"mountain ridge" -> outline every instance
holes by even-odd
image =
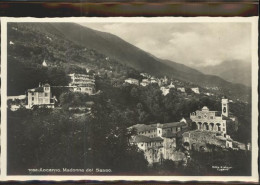
[[[116,60],[121,64],[126,65],[135,69],[141,72],[146,72],[156,76],[161,76],[161,77],[165,75],[171,78],[186,81],[205,88],[208,87],[219,87],[222,93],[228,96],[232,95],[236,97],[236,98],[240,98],[249,94],[250,94],[250,89],[243,85],[237,84],[233,84],[222,79],[216,76],[210,75],[206,75],[202,73],[197,70],[175,62],[171,62],[168,60],[159,59],[135,46],[125,41],[121,38],[109,33],[97,31],[75,23],[22,23],[25,27],[36,30],[44,34],[50,34],[55,35],[60,38],[68,40],[73,43],[89,49],[93,49],[107,56]]]
[[[208,66],[197,68],[197,70],[204,73],[204,74],[215,75],[220,77],[227,81],[234,83],[237,83],[245,85],[249,87],[251,87],[251,64],[247,62],[243,61],[229,60],[231,61],[224,61],[217,65],[213,66]],[[239,64],[239,65],[236,64],[240,63]]]

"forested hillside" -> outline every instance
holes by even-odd
[[[26,40],[34,38],[30,44],[31,49],[38,50],[33,53],[27,53],[26,55],[28,56],[37,54],[41,59],[44,57],[49,57],[51,63],[57,60],[67,63],[71,63],[76,62],[87,63],[89,58],[84,50],[94,50],[121,64],[132,68],[136,70],[146,72],[156,76],[162,76],[166,75],[173,78],[199,85],[202,87],[217,87],[218,89],[217,93],[222,93],[232,98],[246,101],[250,101],[250,88],[245,86],[228,82],[216,76],[209,75],[205,75],[199,72],[193,73],[191,69],[186,66],[174,62],[170,63],[163,60],[158,59],[121,39],[111,34],[97,31],[72,23],[31,23],[21,24],[13,23],[9,25],[11,34],[8,40],[12,40],[12,34],[23,34],[18,36],[22,36]],[[57,51],[51,48],[52,45],[55,45],[61,50]],[[59,55],[65,51],[66,56],[61,56]],[[53,44],[47,46],[48,42]],[[42,50],[38,47],[45,47]],[[37,42],[40,42],[38,46],[37,48]],[[79,50],[80,47],[83,50]]]

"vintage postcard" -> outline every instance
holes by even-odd
[[[257,106],[258,64],[258,17],[215,18],[211,17],[185,18],[162,17],[152,18],[115,18],[1,18],[2,40],[2,62],[1,73],[2,81],[1,100],[2,104],[1,131],[2,158],[1,163],[2,178],[6,180],[136,180],[188,181],[194,180],[205,181],[237,181],[258,182],[258,110]]]

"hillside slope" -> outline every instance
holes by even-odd
[[[251,67],[250,63],[244,62],[240,62],[239,60],[239,66],[237,61],[225,61],[215,66],[207,66],[202,68],[198,68],[198,70],[206,74],[219,76],[227,81],[234,83],[239,83],[250,87],[251,85]]]
[[[217,87],[221,93],[234,98],[245,99],[249,99],[248,95],[250,94],[250,89],[242,85],[233,84],[222,79],[216,76],[209,75],[205,75],[184,65],[158,59],[154,57],[150,54],[132,45],[118,37],[111,34],[93,30],[83,26],[73,23],[21,23],[23,24],[12,23],[24,31],[29,30],[34,32],[37,39],[39,39],[41,35],[49,35],[53,36],[57,39],[72,43],[72,45],[76,45],[80,47],[84,47],[88,49],[92,49],[109,57],[112,59],[116,60],[122,64],[133,68],[141,72],[146,72],[156,76],[162,76],[166,75],[172,78],[196,84],[202,87]],[[71,62],[75,61],[72,56],[67,62]],[[40,52],[44,52],[45,48],[41,48]],[[54,59],[56,52],[53,56]]]

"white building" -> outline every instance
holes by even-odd
[[[129,78],[125,80],[125,83],[134,84],[135,85],[139,85],[139,80],[131,78]]]
[[[179,91],[185,93],[185,89],[186,88],[180,87],[176,89]]]
[[[151,83],[149,79],[142,79],[141,83],[139,84],[142,86],[146,86],[150,84]]]
[[[154,77],[151,77],[151,78],[150,82],[153,83],[159,83],[159,80]]]
[[[72,88],[73,92],[77,92],[84,93],[91,95],[93,95],[95,92],[95,88],[93,84],[87,84],[84,86],[76,86]]]
[[[136,129],[137,133],[137,135],[132,138],[130,142],[137,145],[139,149],[143,151],[146,159],[150,165],[151,164],[160,162],[163,160],[167,159],[175,161],[183,160],[185,157],[183,154],[175,151],[176,145],[176,134],[181,131],[188,126],[185,122],[172,122],[174,123],[157,124],[153,124],[149,125],[141,124],[134,125],[128,129]]]
[[[47,62],[44,60],[42,64],[43,67],[48,67]]]
[[[50,108],[54,108],[55,98],[52,98],[50,85],[48,84],[44,84],[46,85],[39,85],[39,87],[32,89],[30,89],[26,92],[28,92],[28,105],[26,107],[30,109],[34,106],[45,107]]]
[[[70,78],[71,78],[71,82],[69,84],[70,87],[73,92],[88,93],[86,94],[92,95],[94,94],[96,90],[95,85],[95,80],[94,76],[83,74],[78,74],[72,73],[74,74],[69,74]]]
[[[215,132],[219,132],[225,134],[227,133],[226,126],[227,122],[231,120],[234,121],[235,119],[234,117],[229,115],[229,103],[228,99],[223,98],[222,101],[222,112],[216,111],[211,111],[205,106],[201,109],[203,110],[197,110],[197,111],[190,114],[190,119],[191,119],[193,123],[195,123],[198,130],[206,130]]]
[[[192,91],[197,94],[200,94],[199,88],[197,87],[195,88],[191,88]]]
[[[207,92],[208,93],[203,93],[208,96],[213,96],[215,94],[211,93]]]
[[[69,74],[70,79],[71,77],[71,83],[70,81],[69,86],[85,86],[83,85],[91,83],[95,84],[95,81],[94,76],[83,74],[78,74],[72,73],[74,74]]]
[[[140,75],[146,78],[150,78],[151,76],[149,74],[145,73],[140,73]]]
[[[165,87],[160,87],[160,91],[161,90],[163,95],[166,96],[168,93],[169,95],[170,89],[171,88]]]
[[[171,88],[175,88],[175,85],[171,82],[169,86],[167,87]]]

